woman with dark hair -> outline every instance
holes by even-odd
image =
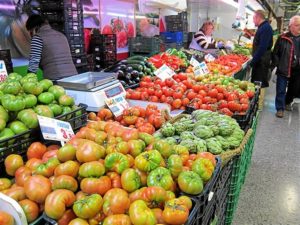
[[[26,28],[29,32],[32,39],[29,60],[28,72],[36,73],[39,67],[43,70],[43,77],[54,81],[62,78],[77,74],[72,58],[69,45],[67,39],[65,35],[51,28],[46,19],[39,15],[31,15],[28,19],[26,23]]]
[[[190,45],[189,48],[201,51],[205,51],[209,49],[216,49],[225,47],[223,42],[216,42],[212,36],[212,34],[214,30],[214,24],[210,21],[205,21],[202,26],[199,30],[200,31],[196,32]]]

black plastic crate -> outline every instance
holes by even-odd
[[[77,55],[72,55],[73,62],[75,65],[76,66],[87,65],[87,59],[86,54],[75,54]]]
[[[171,22],[176,22],[178,23],[183,22],[187,22],[187,12],[181,12],[183,13],[178,13],[178,15],[175,15],[165,16],[165,21],[168,22],[173,23]]]
[[[64,16],[63,12],[55,11],[45,11],[41,13],[44,15],[42,16],[45,16],[49,22],[49,23],[58,22],[58,23],[60,22],[64,22]]]
[[[160,51],[160,46],[162,42],[160,38],[152,37],[153,38],[143,37],[137,37],[133,38],[130,38],[129,41],[129,46],[130,56],[132,52],[133,53],[139,53],[137,52],[144,53],[159,53]]]
[[[105,44],[116,43],[116,34],[92,34],[91,37],[91,42],[95,44],[102,44],[100,45]]]
[[[186,225],[195,225],[199,224],[197,222],[197,214],[199,211],[199,203],[193,199],[191,199],[192,201],[192,210],[191,210],[189,215],[188,220],[185,224]]]
[[[57,0],[39,0],[40,6],[40,10],[43,11],[58,11],[63,9],[63,1]]]
[[[209,213],[214,204],[216,196],[214,192],[216,191],[217,183],[217,179],[219,176],[220,171],[221,167],[221,160],[217,155],[216,160],[217,161],[214,172],[210,180],[206,183],[202,192],[198,195],[192,195],[181,192],[180,195],[185,195],[199,202],[199,209],[200,211],[198,217],[198,221],[200,217],[201,218],[202,218],[208,213]]]
[[[4,60],[5,62],[8,61],[6,62],[11,62],[11,57],[10,50],[8,49],[1,49],[0,52],[0,60]]]
[[[188,24],[185,22],[179,23],[173,22],[171,23],[166,23],[166,30],[172,32],[180,32],[178,31],[187,32],[188,30]]]

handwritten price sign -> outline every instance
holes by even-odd
[[[7,76],[8,76],[5,64],[3,60],[0,60],[0,82],[4,82],[2,81],[6,80]]]
[[[122,115],[123,111],[129,107],[129,105],[128,103],[122,94],[121,94],[111,98],[106,98],[105,101],[106,104],[116,117]]]
[[[154,74],[162,80],[164,81],[165,80],[169,78],[172,78],[175,73],[171,68],[164,64],[164,65],[159,68],[159,69],[154,72]]]

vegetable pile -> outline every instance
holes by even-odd
[[[162,140],[157,140],[151,135],[141,132],[136,129],[126,128],[114,122],[95,121],[80,129],[73,139],[62,147],[54,146],[47,147],[39,142],[32,143],[27,152],[28,161],[24,162],[21,156],[14,154],[8,156],[5,160],[5,167],[7,174],[15,177],[13,185],[12,180],[5,178],[0,178],[0,191],[19,202],[25,213],[28,222],[34,221],[42,209],[47,216],[55,220],[60,224],[100,224],[131,224],[138,225],[147,224],[152,225],[159,224],[183,224],[188,220],[189,212],[192,208],[192,202],[190,198],[184,195],[180,197],[178,193],[197,195],[201,193],[205,183],[211,179],[216,165],[216,161],[213,155],[209,153],[190,154],[187,147],[176,144],[170,144]]]
[[[163,52],[165,53],[158,54],[153,56],[148,59],[148,62],[152,63],[156,68],[160,68],[161,66],[165,64],[169,67],[175,71],[177,71],[181,69],[181,68],[185,68],[188,66],[187,63],[186,58],[180,58],[180,56],[168,54],[167,52]]]
[[[167,138],[168,142],[174,143],[178,143],[182,146],[187,147],[190,153],[199,153],[208,151],[209,152],[216,155],[220,154],[225,151],[237,148],[240,144],[244,136],[244,131],[240,129],[238,123],[233,119],[225,115],[221,115],[217,113],[206,110],[196,110],[191,114],[184,117],[172,124],[171,123],[167,123],[163,125],[159,132],[155,134],[155,138]]]
[[[51,118],[71,112],[77,108],[74,104],[74,99],[66,94],[63,87],[53,84],[51,80],[46,79],[38,81],[36,74],[30,73],[23,77],[16,73],[10,73],[6,80],[0,84],[0,96],[1,100],[0,111],[0,140],[14,136],[15,134],[19,134],[33,128],[38,128],[38,122],[37,115],[46,116]]]
[[[122,125],[127,127],[136,128],[141,132],[146,132],[144,133],[152,134],[158,129],[169,119],[169,115],[165,111],[159,110],[157,106],[150,103],[145,109],[138,106],[134,106],[124,110],[122,115],[118,117],[114,117],[112,113],[109,109],[103,108],[105,109],[100,109],[96,116],[95,112],[89,114],[89,119],[95,121],[100,120],[107,121],[112,119],[118,122]]]

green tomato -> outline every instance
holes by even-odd
[[[23,123],[19,121],[14,121],[10,123],[8,127],[16,134],[19,134],[29,130],[24,123]]]
[[[24,92],[28,94],[32,94],[36,96],[40,95],[43,91],[43,89],[42,85],[41,85],[37,82],[28,82],[30,81],[23,83],[23,88]]]
[[[4,87],[3,89],[3,93],[5,94],[9,94],[16,95],[20,92],[22,88],[19,82],[17,81],[8,81]]]
[[[103,200],[101,196],[98,194],[93,194],[83,199],[75,201],[73,205],[73,210],[77,217],[84,219],[89,219],[93,218],[96,214],[100,212],[101,209],[103,204]]]
[[[0,105],[0,118],[1,118],[6,122],[8,122],[9,118],[9,116],[7,112],[4,107]]]
[[[49,91],[48,90],[52,85],[53,87],[53,82],[51,80],[47,79],[44,79],[39,82],[39,83],[43,88],[44,93],[45,91]]]
[[[38,115],[52,118],[54,117],[53,113],[50,108],[49,106],[45,105],[37,105],[34,110]]]
[[[49,106],[55,117],[62,114],[63,112],[63,110],[61,106],[57,104],[51,104],[47,105]]]
[[[34,111],[33,109],[25,109],[21,111],[20,111],[17,116],[17,119],[24,123],[26,126],[27,127],[31,129],[33,128],[37,128],[39,124],[38,121],[37,115]]]
[[[53,102],[54,98],[54,95],[52,93],[48,92],[44,92],[42,93],[38,96],[38,100],[40,103],[47,104],[47,105]]]
[[[25,108],[25,103],[24,99],[20,96],[16,96],[9,94],[4,94],[1,99],[3,107],[7,110],[10,111],[16,112],[21,110]]]
[[[105,168],[103,164],[98,161],[94,161],[90,162],[87,162],[81,165],[79,169],[79,176],[82,177],[86,178],[91,177],[99,178],[100,177],[105,173]]]
[[[160,152],[161,154],[164,158],[168,158],[172,153],[172,146],[165,140],[159,140],[154,142],[153,149],[154,149]]]
[[[155,141],[155,138],[151,135],[147,133],[141,132],[139,132],[139,139],[143,140],[145,142],[146,146],[147,146]]]
[[[150,172],[150,173],[147,178],[147,183],[148,187],[153,186],[158,186],[163,188],[167,191],[172,190],[170,191],[174,191],[175,189],[175,184],[169,170],[163,167],[159,167]]]
[[[135,158],[135,167],[140,170],[145,172],[149,172],[153,170],[159,166],[162,160],[163,160],[161,154],[156,150],[149,150],[151,151],[144,152],[139,155]]]
[[[129,215],[131,222],[135,225],[145,225],[145,224],[149,225],[153,225],[157,224],[156,218],[154,214],[151,210],[152,209],[148,208],[146,203],[142,200],[137,200],[132,203],[131,204],[129,210]]]
[[[196,160],[195,160],[192,165],[192,171],[193,171],[199,175],[204,182],[205,182],[209,181],[214,171],[214,166],[210,159],[200,158]]]
[[[60,105],[65,106],[70,106],[74,105],[74,100],[71,96],[67,95],[63,95],[59,97],[58,101]]]
[[[51,86],[48,90],[48,92],[52,93],[57,101],[58,99],[59,101],[60,96],[65,95],[65,91],[63,87],[56,85]]]
[[[27,94],[29,95],[25,95],[24,98],[25,104],[25,108],[32,108],[37,104],[37,100],[36,96],[32,94]]]
[[[180,173],[178,179],[178,183],[180,190],[188,194],[197,195],[201,193],[203,189],[203,182],[198,174],[192,171],[184,171]]]
[[[104,164],[106,168],[107,169],[111,171],[118,172],[116,173],[121,174],[125,169],[129,168],[129,162],[126,156],[121,153],[115,152],[116,153],[111,153],[106,156]]]
[[[73,145],[69,144],[66,144],[60,148],[57,153],[57,158],[58,158],[60,162],[65,162],[70,160],[74,160],[76,157],[76,149]]]
[[[181,173],[183,169],[183,165],[181,157],[178,155],[171,155],[168,159],[167,163],[168,167],[169,170],[172,176],[176,178]]]
[[[127,168],[129,169],[126,169],[122,172],[121,179],[122,188],[128,192],[132,192],[138,189],[141,185],[141,179],[139,175],[135,170],[131,168]]]
[[[16,134],[9,128],[4,128],[0,133],[0,141],[1,141],[8,138],[12,137]],[[9,144],[13,144],[15,140],[13,139],[8,142]],[[2,147],[3,145],[4,144],[0,145]]]

